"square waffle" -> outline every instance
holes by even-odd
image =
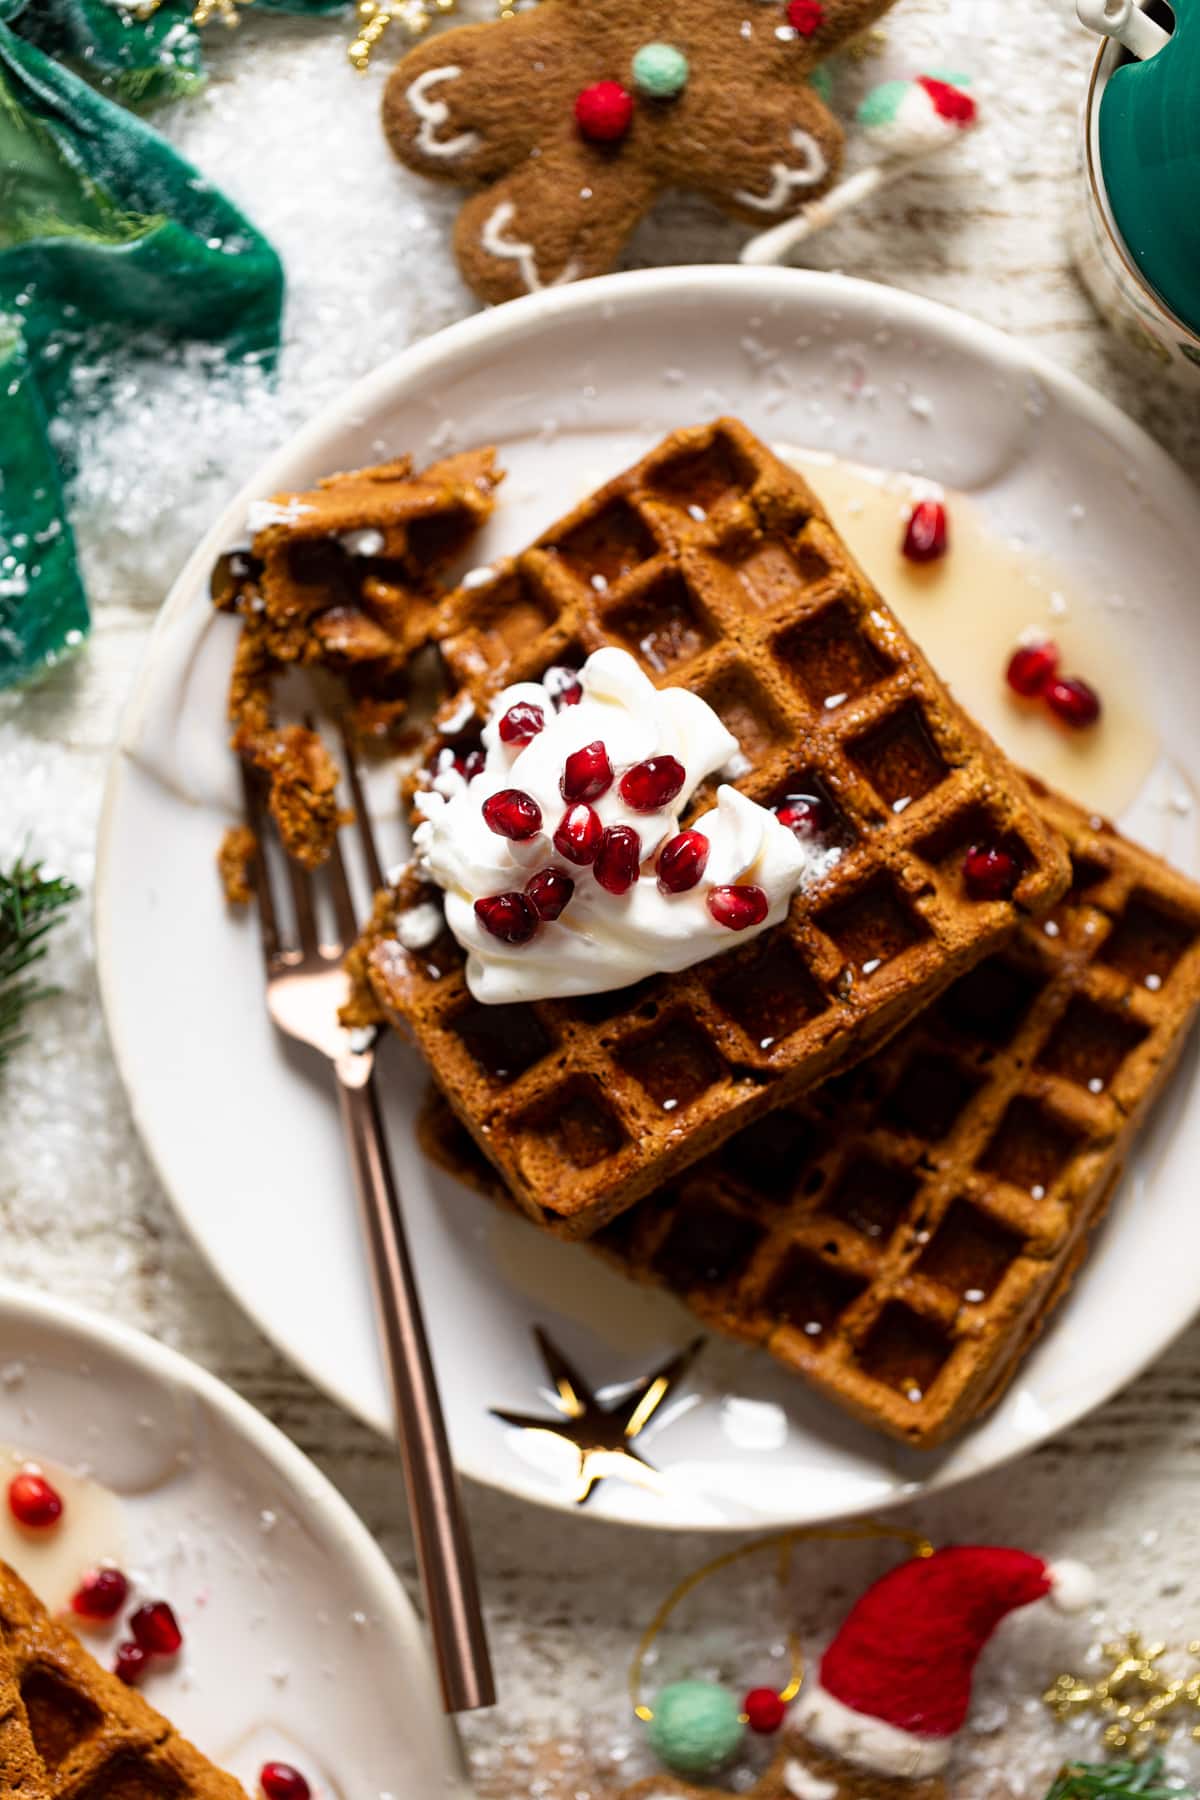
[[[10,1749],[9,1765],[22,1748],[23,1724],[45,1776],[41,1785],[0,1789],[24,1800],[247,1800],[241,1785],[209,1762],[136,1692],[103,1668],[64,1625],[53,1619],[12,1569],[0,1563],[0,1752]]]
[[[385,737],[408,711],[408,676],[414,657],[429,644],[444,591],[441,578],[491,513],[498,476],[492,451],[484,449],[445,459],[414,476],[408,459],[329,477],[309,492],[281,494],[252,508],[253,547],[220,557],[210,585],[215,607],[240,615],[242,625],[228,697],[234,749],[269,775],[271,808],[288,853],[311,868],[324,860],[343,814],[337,798],[337,768],[315,731],[306,726],[277,724],[273,696],[275,681],[288,667],[324,668],[341,678],[350,698],[349,720],[358,737]]]
[[[496,690],[614,643],[630,651],[658,684],[682,684],[707,700],[739,742],[734,785],[768,807],[795,791],[815,798],[841,859],[820,881],[796,894],[787,923],[749,945],[631,989],[578,1000],[486,1008],[472,1002],[453,939],[428,940],[436,893],[410,877],[374,929],[362,959],[385,1016],[415,1037],[451,1102],[528,1213],[569,1236],[587,1235],[747,1123],[861,1057],[1012,931],[1019,917],[1046,909],[1067,884],[1066,854],[1011,766],[955,702],[848,554],[807,484],[736,421],[679,433],[585,502],[526,551],[448,599],[436,631],[457,689],[428,757],[466,752]],[[1012,899],[977,901],[965,894],[961,864],[970,845],[982,842],[1009,850],[1021,872]],[[689,817],[712,802],[710,783],[694,797]]]
[[[1026,921],[1010,944],[975,967],[871,1059],[795,1104],[771,1113],[595,1238],[592,1245],[631,1276],[668,1288],[713,1329],[764,1347],[849,1412],[896,1437],[926,1448],[945,1442],[997,1399],[1076,1272],[1141,1125],[1181,1053],[1200,999],[1200,888],[1104,824],[1042,790],[1038,802],[1070,846],[1073,885],[1042,921]],[[426,1111],[421,1136],[430,1155],[475,1185],[503,1192],[444,1102]]]

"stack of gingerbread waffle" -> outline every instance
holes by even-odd
[[[246,1800],[241,1784],[215,1767],[140,1696],[97,1662],[65,1625],[52,1618],[15,1572],[0,1562],[0,1793],[15,1800]]]
[[[834,1400],[881,1429],[922,1446],[941,1442],[995,1400],[1076,1269],[1144,1115],[1177,1056],[1200,996],[1200,891],[1110,829],[1025,780],[956,702],[845,549],[807,483],[734,421],[675,435],[521,552],[460,587],[422,614],[450,690],[422,766],[470,771],[492,700],[514,680],[563,682],[598,647],[623,647],[658,686],[683,686],[705,699],[738,741],[732,785],[840,853],[794,895],[786,921],[748,945],[617,991],[497,1007],[472,998],[459,943],[438,925],[441,893],[411,867],[380,905],[355,959],[359,1018],[373,1006],[424,1051],[438,1088],[424,1123],[427,1149],[463,1177],[516,1204],[544,1230],[585,1238],[632,1276],[670,1288],[713,1328],[764,1346]]]

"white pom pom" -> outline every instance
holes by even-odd
[[[1061,1612],[1072,1613],[1083,1611],[1095,1602],[1098,1589],[1096,1574],[1086,1565],[1071,1558],[1048,1564],[1047,1573],[1052,1585],[1049,1597],[1052,1605]]]

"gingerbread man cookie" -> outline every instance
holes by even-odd
[[[761,228],[790,214],[827,189],[839,170],[844,134],[810,83],[819,63],[886,12],[889,0],[589,0],[545,0],[514,18],[456,28],[426,41],[404,58],[389,79],[384,102],[384,127],[396,155],[420,173],[477,188],[460,212],[454,241],[462,274],[482,300],[496,302],[608,270],[660,191],[672,188],[696,189],[733,216]]]

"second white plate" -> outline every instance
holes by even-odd
[[[989,527],[1060,564],[1148,695],[1163,754],[1125,819],[1145,842],[1196,869],[1196,814],[1177,804],[1200,760],[1200,714],[1193,691],[1200,639],[1194,596],[1200,517],[1190,485],[1143,433],[1081,386],[1001,335],[909,294],[796,270],[690,269],[607,278],[515,303],[451,329],[390,363],[274,458],[199,546],[163,610],[114,761],[101,831],[97,920],[102,985],[113,1042],[142,1132],[179,1210],[220,1273],[263,1328],[325,1389],[381,1427],[388,1409],[333,1097],[320,1071],[288,1053],[267,1024],[253,930],[228,920],[213,871],[214,846],[237,797],[222,722],[233,625],[210,615],[205,588],[215,554],[242,538],[246,500],[405,449],[420,461],[452,447],[494,442],[508,471],[501,506],[476,559],[515,547],[673,428],[728,410],[767,438],[928,476],[970,491]],[[604,1516],[660,1526],[739,1527],[830,1519],[963,1478],[1019,1453],[1098,1403],[1162,1348],[1200,1302],[1200,1256],[1191,1180],[1200,1146],[1191,1057],[1134,1158],[1115,1216],[1073,1297],[997,1412],[944,1454],[916,1457],[843,1420],[762,1356],[714,1342],[642,1444],[665,1478],[658,1495],[607,1482],[591,1503]],[[529,1327],[545,1323],[598,1385],[629,1379],[692,1334],[682,1309],[599,1268],[585,1250],[546,1243],[521,1222],[505,1220],[424,1165],[411,1134],[424,1077],[416,1061],[392,1045],[385,1066],[389,1123],[458,1461],[471,1476],[549,1504],[569,1504],[561,1466],[545,1462],[539,1440],[503,1430],[488,1408],[535,1409],[542,1378]],[[968,706],[984,706],[997,675],[991,664],[958,684]]]
[[[150,1339],[51,1300],[0,1287],[0,1554],[14,1562],[53,1610],[65,1605],[80,1575],[101,1558],[117,1563],[135,1584],[127,1610],[151,1597],[168,1600],[185,1634],[181,1656],[152,1670],[144,1684],[145,1697],[255,1795],[263,1762],[283,1759],[302,1769],[319,1800],[354,1800],[423,1795],[466,1800],[468,1789],[452,1730],[442,1715],[425,1642],[397,1578],[368,1532],[328,1481],[282,1434],[215,1378]],[[14,1459],[42,1461],[63,1488],[62,1522],[45,1533],[18,1533],[3,1502]],[[121,1620],[85,1634],[93,1654],[111,1666]]]

